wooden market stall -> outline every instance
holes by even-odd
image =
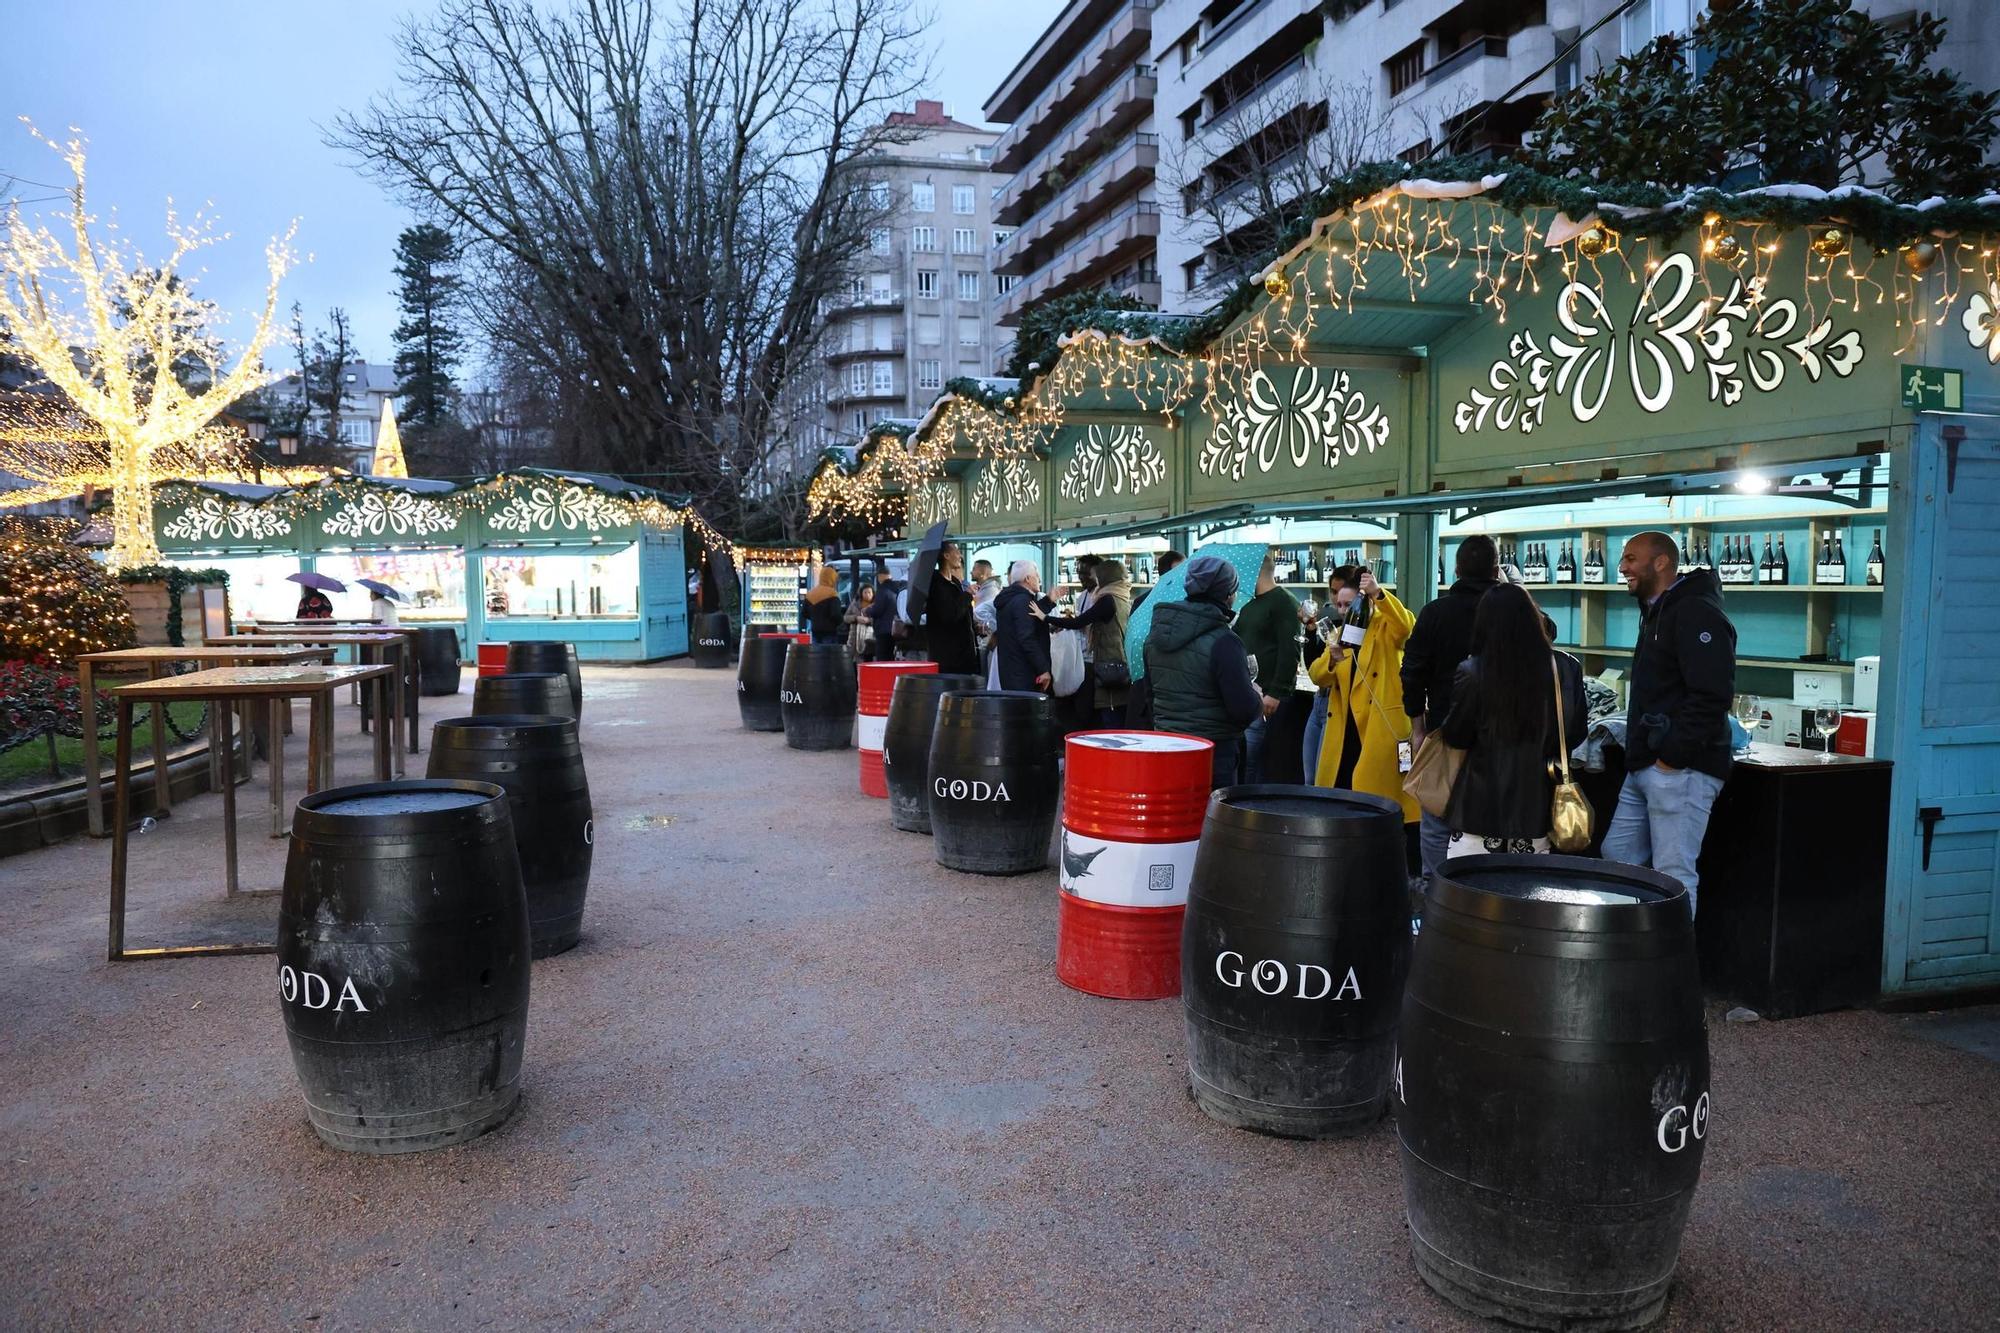
[[[1378,169],[1351,180],[1289,251],[1208,315],[1190,319],[1103,311],[1081,314],[1057,345],[1028,349],[1040,366],[1031,384],[956,380],[917,428],[878,437],[820,498],[941,512],[955,503],[970,546],[1033,548],[1053,580],[1066,543],[1155,535],[1185,551],[1215,532],[1270,541],[1293,568],[1320,570],[1352,550],[1392,568],[1406,603],[1426,602],[1464,533],[1491,532],[1527,571],[1564,644],[1615,683],[1628,665],[1638,612],[1614,575],[1619,546],[1636,531],[1662,528],[1721,575],[1739,638],[1739,689],[1766,701],[1759,739],[1814,745],[1813,700],[1874,716],[1855,730],[1884,783],[1808,786],[1843,766],[1776,762],[1760,773],[1790,794],[1782,809],[1818,845],[1841,841],[1843,877],[1760,895],[1755,911],[1773,950],[1838,955],[1846,981],[1801,1006],[2000,984],[2000,321],[2000,198],[1903,206],[1866,191],[1781,190],[1604,196],[1524,172],[1472,180],[1400,181]],[[1705,891],[1703,945],[1745,925]],[[1860,954],[1875,984],[1851,985]]]

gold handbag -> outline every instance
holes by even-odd
[[[1403,791],[1414,799],[1425,813],[1440,819],[1445,817],[1448,804],[1465,761],[1466,751],[1445,743],[1441,728],[1427,734],[1414,759],[1411,769],[1403,778]]]
[[[1552,848],[1560,852],[1575,853],[1586,851],[1593,839],[1594,813],[1591,804],[1571,777],[1559,669],[1556,659],[1552,655],[1551,666],[1555,692],[1558,746],[1560,761],[1560,777],[1556,779],[1552,798],[1549,841]],[[1551,776],[1555,778],[1555,765],[1550,765]]]

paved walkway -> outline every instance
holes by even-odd
[[[946,872],[856,789],[853,752],[802,754],[737,727],[730,674],[659,667],[587,670],[585,741],[599,830],[583,945],[535,966],[524,1106],[504,1129],[461,1148],[401,1159],[354,1158],[322,1147],[307,1127],[285,1042],[270,957],[108,965],[102,960],[108,844],[83,840],[0,864],[0,1273],[0,1326],[258,1329],[902,1327],[1431,1329],[1471,1327],[1420,1285],[1408,1257],[1393,1129],[1327,1145],[1270,1140],[1212,1124],[1185,1097],[1180,1005],[1096,1001],[1054,981],[1055,876],[992,881]],[[2000,1082],[1990,1008],[1933,1018],[1865,1013],[1712,1028],[1715,1106],[1704,1174],[1665,1327],[1680,1329],[1990,1329],[2000,1255]],[[204,796],[135,843],[135,922],[176,930],[214,916],[217,799]],[[279,882],[283,848],[256,826],[262,783],[245,789],[246,884]],[[343,774],[365,772],[349,709],[342,709]],[[252,906],[260,930],[276,917],[268,898]]]

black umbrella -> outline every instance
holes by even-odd
[[[911,624],[921,623],[927,599],[929,583],[936,569],[945,539],[946,523],[940,520],[929,528],[909,568],[908,599],[908,617]]]

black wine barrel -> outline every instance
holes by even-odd
[[[1665,1306],[1709,1125],[1709,1057],[1691,911],[1680,883],[1652,871],[1597,860],[1557,856],[1476,856],[1448,861],[1434,880],[1412,963],[1398,1037],[1395,1104],[1411,1241],[1418,1271],[1432,1288],[1467,1311],[1539,1327],[1633,1328],[1649,1323]]]
[[[565,642],[511,641],[508,646],[506,666],[508,673],[554,673],[565,675],[572,703],[569,715],[580,720],[583,697],[579,663],[574,646]]]
[[[1372,795],[1312,786],[1249,785],[1221,789],[1211,795],[1190,882],[1182,939],[1182,991],[1188,1042],[1187,1065],[1194,1099],[1204,1112],[1224,1124],[1287,1137],[1320,1138],[1358,1132],[1382,1117],[1390,1087],[1395,1029],[1411,950],[1402,815],[1398,804]]]
[[[695,619],[691,649],[691,657],[696,666],[704,668],[724,668],[730,663],[730,645],[729,641],[730,619],[724,611],[699,614]]]
[[[566,676],[552,672],[510,673],[479,677],[475,681],[472,712],[476,715],[503,714],[520,714],[574,717],[572,697]]]
[[[518,1101],[529,992],[530,929],[507,797],[490,783],[415,779],[336,788],[305,797],[296,806],[281,902],[277,979],[289,1043],[314,1131],[336,1149],[375,1154],[410,1152],[464,1142],[504,1122]]]
[[[745,647],[765,634],[782,632],[785,628],[776,624],[754,623],[745,623],[736,647],[739,666]]]
[[[529,715],[484,715],[443,720],[434,725],[427,776],[492,783],[507,792],[529,914],[533,958],[562,953],[577,944],[591,867],[593,835],[592,807],[575,719]]]
[[[970,674],[908,674],[897,677],[884,727],[883,763],[893,828],[931,835],[929,761],[939,701],[947,692],[980,690],[984,678]]]
[[[1036,692],[973,690],[941,695],[928,763],[929,807],[936,862],[948,868],[988,875],[1010,875],[1043,869],[1047,864],[1060,794],[1058,755],[1061,737],[1051,698]]]
[[[758,638],[745,639],[738,671],[737,690],[742,725],[748,730],[771,732],[784,730],[781,691],[787,651],[795,642],[790,638]]]
[[[792,643],[786,658],[780,692],[782,722],[788,746],[801,750],[833,750],[851,747],[856,711],[856,678],[851,655],[842,643]]]
[[[420,694],[427,696],[451,695],[459,692],[461,684],[461,650],[457,630],[448,626],[425,626],[419,628],[417,643]]]

